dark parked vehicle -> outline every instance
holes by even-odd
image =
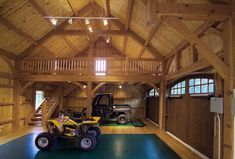
[[[117,123],[120,124],[126,124],[129,120],[129,119],[131,112],[131,106],[126,104],[113,104],[113,95],[110,93],[104,93],[102,94],[97,94],[93,101],[92,106],[92,115],[95,116],[100,116],[102,121],[109,119],[117,119]]]

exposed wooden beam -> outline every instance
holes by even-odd
[[[217,23],[216,21],[207,21],[204,23],[195,30],[194,32],[197,36],[201,37],[206,30]],[[186,47],[190,45],[189,41],[185,39],[186,40],[184,40],[178,45],[169,53],[165,56],[166,59],[170,58],[172,56],[176,53],[180,51]]]
[[[146,42],[135,33],[131,31],[129,31],[128,34],[140,45],[147,50],[154,56],[158,58],[163,58],[164,57],[161,53],[151,46],[149,45],[150,46],[145,46],[144,43]]]
[[[128,40],[128,36],[126,34],[123,38],[123,42],[122,49],[123,56],[127,55],[126,54],[126,48]]]
[[[48,16],[45,12],[45,11],[41,9],[39,5],[33,0],[32,0],[30,1],[29,1],[33,6],[39,13],[42,17]],[[62,36],[62,37],[64,40],[72,50],[75,54],[78,54],[78,52],[71,42],[66,37]],[[45,20],[47,21],[50,26],[55,27],[51,22],[50,19]],[[50,51],[46,49],[47,53],[48,52]]]
[[[166,80],[178,79],[187,75],[188,75],[193,72],[204,69],[211,66],[206,60],[201,60],[203,61],[199,61],[195,63],[193,63],[193,64],[180,69],[177,71],[173,73],[168,74],[165,76]]]
[[[145,41],[144,45],[147,46],[148,46],[153,37],[157,31],[159,26],[160,26],[161,22],[161,21],[160,19],[156,26],[152,27],[152,29],[149,34],[146,40]],[[138,56],[140,58],[141,58],[145,50],[145,49],[143,46]]]
[[[128,0],[128,4],[127,17],[125,25],[125,29],[128,30],[129,29],[132,16],[134,3],[135,0]]]
[[[105,15],[108,16],[110,15],[110,0],[105,0],[104,5]]]
[[[88,76],[70,75],[58,75],[60,74],[55,75],[51,75],[47,74],[49,75],[31,75],[21,76],[20,79],[26,81],[61,81],[59,82],[66,81],[78,81],[85,82],[89,81],[96,82],[153,82],[151,83],[159,82],[161,79],[161,77],[155,76],[150,76],[146,75],[136,76],[135,75],[129,76],[130,75],[124,76]]]
[[[25,57],[30,55],[37,47],[38,46],[31,46],[28,48],[23,52],[16,57],[19,59],[21,59]],[[47,41],[53,34],[54,36],[54,30],[52,30],[49,32],[43,37],[37,41],[38,45],[40,45]],[[59,30],[63,28],[68,24],[66,19],[65,21],[58,26],[57,25],[57,29],[59,29]]]
[[[128,32],[129,35],[140,45],[146,49],[156,57],[159,58],[163,58],[163,55],[161,53],[151,46],[144,46],[145,41],[135,33],[129,29]],[[121,22],[118,20],[113,20],[113,23],[121,30],[125,30],[125,25]],[[95,2],[94,7],[98,12],[102,13],[104,9],[97,4]],[[109,16],[113,17],[112,15]]]
[[[4,72],[0,72],[0,77],[3,78],[10,79],[14,79],[16,77],[12,74]]]
[[[195,47],[201,54],[216,70],[221,76],[222,78],[227,79],[229,76],[230,69],[222,60],[218,58],[214,52],[202,41],[199,37],[184,25],[178,18],[174,17],[169,18],[168,17],[167,20],[168,24],[182,35],[193,45],[195,45]]]
[[[80,36],[85,35],[88,33],[84,30],[57,30],[59,29],[53,31],[55,35],[73,36]],[[103,36],[108,34],[113,35],[124,35],[128,34],[128,31],[122,30],[104,30],[102,31],[94,31],[93,33],[97,36]]]
[[[72,43],[66,36],[61,36],[62,38],[67,44],[76,55],[79,55],[79,51],[77,49]]]
[[[189,20],[211,20],[222,21],[228,18],[232,13],[232,7],[231,5],[219,4],[188,4],[170,3],[157,3],[155,12],[157,15],[166,16],[176,16],[182,18],[180,19]]]
[[[14,61],[17,57],[18,56],[13,53],[0,48],[0,55],[4,56],[10,59],[14,59]]]
[[[0,17],[0,23],[9,29],[13,31],[25,39],[29,42],[33,44],[34,45],[38,45],[38,43],[31,37],[25,33],[23,31],[12,24],[4,19]]]
[[[31,4],[37,11],[42,17],[48,16],[44,10],[34,1],[36,0],[31,0],[29,1]],[[50,26],[55,27],[51,22],[50,19],[46,19],[46,20]]]
[[[84,7],[78,11],[76,10],[71,2],[71,0],[67,0],[68,3],[75,16],[79,16],[84,15],[87,11],[92,10],[92,8],[93,4],[91,3],[88,4]],[[79,21],[78,21],[82,29],[85,30],[86,34],[87,34],[87,38],[88,42],[91,42],[93,38],[92,37],[90,33],[89,32],[86,27],[80,19]]]

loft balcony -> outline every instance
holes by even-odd
[[[155,59],[133,58],[102,57],[96,58],[90,58],[81,57],[77,58],[39,58],[30,58],[24,59],[19,62],[19,70],[22,78],[27,81],[33,80],[34,81],[49,81],[84,81],[107,81],[111,79],[115,79],[119,81],[137,81],[141,79],[148,82],[156,82],[162,74],[162,67],[160,61]]]

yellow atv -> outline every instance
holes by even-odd
[[[53,145],[57,137],[67,138],[71,138],[78,139],[78,144],[80,149],[85,151],[89,151],[94,149],[99,138],[101,134],[98,123],[100,119],[100,117],[92,117],[88,119],[89,118],[76,118],[70,115],[71,114],[66,114],[62,113],[58,118],[54,119],[48,120],[46,124],[48,133],[46,132],[41,133],[36,137],[35,142],[36,147],[41,150],[49,150]]]

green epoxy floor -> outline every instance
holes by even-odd
[[[34,144],[34,140],[37,134],[29,134],[22,137],[0,146],[0,158],[3,159],[176,159],[180,158],[179,156],[154,134],[142,134],[134,135],[130,134],[126,135],[110,135],[108,134],[102,135],[100,141],[99,141],[95,150],[90,152],[84,152],[77,149],[75,140],[68,140],[62,139],[58,140],[55,146],[52,150],[47,152],[43,151],[39,151]]]

